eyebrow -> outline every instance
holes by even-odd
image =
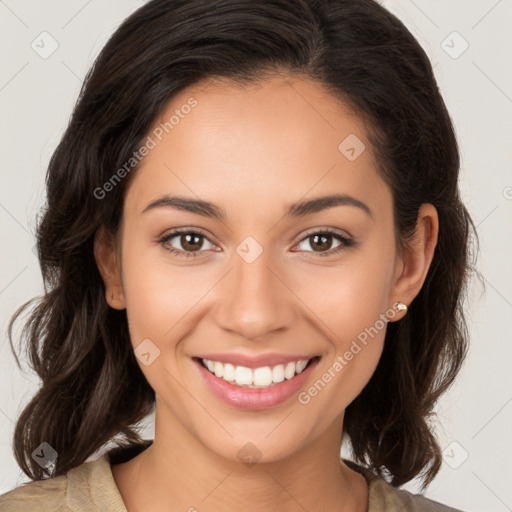
[[[367,205],[358,199],[346,194],[333,194],[290,204],[284,216],[286,218],[299,218],[322,211],[329,208],[340,206],[350,206],[358,208],[362,210],[374,220],[374,214]],[[225,211],[217,205],[207,201],[180,196],[165,195],[149,203],[144,209],[142,213],[158,208],[172,208],[208,217],[225,221],[226,217]]]

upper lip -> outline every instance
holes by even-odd
[[[281,364],[286,364],[290,362],[296,362],[302,360],[307,360],[312,359],[316,355],[292,354],[266,354],[255,356],[251,356],[242,354],[230,353],[210,353],[199,356],[199,358],[224,363],[229,363],[235,366],[242,366],[250,368],[256,368],[268,366],[272,367]]]

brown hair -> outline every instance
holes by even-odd
[[[399,20],[373,0],[151,0],[127,18],[108,41],[86,77],[70,122],[50,161],[47,176],[47,202],[37,227],[37,245],[45,293],[20,307],[8,324],[11,347],[13,324],[22,311],[38,299],[20,335],[27,343],[30,364],[41,379],[42,386],[20,415],[14,431],[14,454],[22,470],[32,479],[44,479],[45,471],[30,458],[34,448],[47,441],[58,453],[53,476],[60,475],[77,466],[118,435],[119,444],[142,442],[136,425],[152,411],[156,396],[139,368],[130,343],[126,313],[107,307],[104,285],[93,257],[93,239],[100,226],[115,234],[122,214],[124,192],[136,169],[109,190],[106,200],[97,193],[138,149],[164,105],[180,91],[206,77],[222,77],[242,85],[261,80],[273,73],[296,74],[316,80],[362,115],[369,125],[369,137],[384,179],[392,190],[397,242],[402,246],[413,236],[419,205],[431,202],[440,216],[438,243],[424,285],[402,320],[388,324],[383,352],[376,371],[361,393],[346,409],[344,425],[356,461],[380,474],[389,473],[392,485],[402,485],[423,472],[425,489],[440,469],[442,456],[429,422],[435,403],[454,381],[467,353],[468,334],[463,309],[464,296],[472,269],[470,231],[477,232],[458,192],[459,154],[453,127],[424,50]]]

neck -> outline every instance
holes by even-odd
[[[114,478],[129,511],[144,510],[150,512],[161,510],[171,511],[178,510],[194,511],[205,509],[213,512],[229,510],[243,510],[247,512],[266,510],[279,510],[283,512],[302,510],[330,510],[342,512],[366,512],[368,505],[368,488],[363,476],[348,468],[340,459],[342,416],[323,435],[301,450],[277,461],[252,463],[221,457],[203,445],[173,417],[168,412],[157,409],[155,420],[155,435],[153,444],[136,457],[124,464],[113,466]],[[251,449],[247,447],[247,453],[251,455]]]

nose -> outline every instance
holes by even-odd
[[[293,294],[286,285],[286,280],[278,269],[274,269],[265,251],[256,260],[249,263],[235,253],[233,259],[233,268],[229,274],[222,282],[217,308],[215,312],[215,321],[220,328],[234,333],[246,339],[255,341],[264,339],[277,331],[290,328],[294,320]]]

